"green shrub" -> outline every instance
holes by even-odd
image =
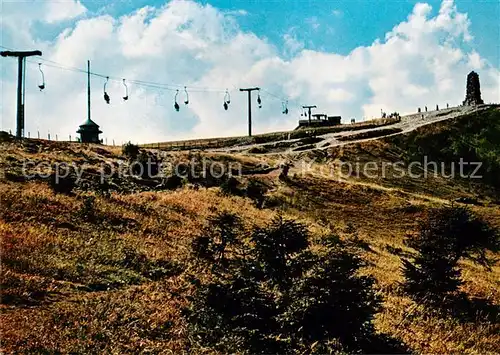
[[[254,243],[254,251],[259,262],[262,270],[266,275],[272,285],[281,288],[289,287],[295,278],[301,275],[303,271],[304,264],[299,256],[301,252],[305,252],[308,246],[308,230],[304,225],[293,221],[286,221],[280,218],[276,218],[267,228],[256,228],[253,233],[252,240]]]
[[[329,353],[333,350],[338,351],[343,349],[350,352],[360,350],[373,352],[370,347],[370,343],[374,330],[372,323],[373,314],[378,310],[380,301],[373,291],[374,280],[369,277],[355,275],[363,263],[360,258],[350,253],[341,245],[332,247],[323,255],[315,257],[311,267],[304,277],[295,281],[289,293],[290,304],[280,318],[290,329],[289,336],[293,349],[309,349],[316,345],[315,353]]]
[[[158,177],[159,172],[160,174],[161,163],[158,157],[156,155],[142,150],[139,154],[131,164],[132,166],[132,173],[137,176],[143,178],[153,178]]]
[[[76,176],[73,171],[69,174],[65,174],[68,172],[61,170],[59,166],[54,166],[54,170],[58,170],[53,172],[52,172],[49,178],[49,185],[54,192],[69,195],[71,194],[76,186],[76,180],[77,180]]]
[[[485,223],[471,213],[468,209],[461,207],[446,207],[431,211],[425,221],[421,223],[417,237],[406,240],[408,245],[416,250],[417,254],[413,261],[403,260],[403,273],[405,277],[404,288],[416,301],[438,305],[443,305],[457,296],[458,288],[461,283],[458,262],[461,258],[473,259],[486,266],[491,263],[486,256],[486,250],[498,251],[499,247],[498,234]]]
[[[226,178],[222,183],[220,186],[221,192],[225,195],[234,195],[238,196],[242,194],[242,192],[238,187],[239,183],[237,179],[231,176],[232,177],[226,177]]]
[[[99,214],[95,205],[95,197],[93,196],[85,196],[83,200],[83,205],[75,212],[76,216],[88,222],[92,223],[98,221],[100,218]]]
[[[249,179],[248,184],[246,190],[246,196],[249,198],[253,200],[257,208],[262,208],[265,198],[265,196],[264,196],[267,191],[266,187],[260,182],[258,180],[254,179]]]
[[[122,154],[128,158],[131,159],[136,159],[139,153],[140,149],[138,145],[135,145],[130,142],[129,142],[125,144],[122,149]]]
[[[197,257],[212,262],[224,261],[226,248],[229,245],[233,245],[238,243],[238,236],[241,232],[242,224],[241,219],[235,214],[227,212],[221,212],[208,218],[208,226],[204,229],[202,234],[194,239],[192,245],[193,254]]]
[[[214,271],[210,282],[200,285],[192,300],[191,309],[187,312],[192,350],[209,347],[220,353],[262,354],[355,352],[360,351],[370,352],[374,332],[371,320],[379,305],[379,298],[374,294],[372,278],[357,275],[359,268],[363,265],[360,259],[348,252],[338,239],[333,239],[318,252],[314,253],[309,248],[309,232],[303,224],[277,217],[265,228],[255,228],[247,239],[233,215],[219,215],[209,223],[217,233],[211,236],[201,235],[193,245],[195,255],[215,261],[221,250],[229,249],[233,251],[224,266]],[[225,218],[225,230],[220,227]]]

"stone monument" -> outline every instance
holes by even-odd
[[[477,105],[484,104],[484,102],[481,98],[480,86],[479,75],[473,71],[468,74],[467,78],[466,95],[465,99],[463,102],[463,106],[472,106]]]

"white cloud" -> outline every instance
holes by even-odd
[[[255,132],[295,128],[298,117],[298,106],[302,104],[316,104],[319,112],[342,116],[346,122],[352,117],[378,117],[381,109],[387,112],[415,112],[418,107],[461,103],[465,94],[465,77],[471,69],[480,73],[483,97],[486,102],[499,101],[500,71],[471,48],[474,44],[466,14],[459,13],[452,1],[444,1],[437,15],[431,17],[431,6],[418,3],[406,20],[397,25],[381,40],[376,40],[369,46],[357,48],[347,55],[307,50],[292,29],[284,35],[284,50],[250,32],[242,32],[234,15],[191,1],[173,0],[160,7],[144,7],[117,19],[107,15],[87,16],[69,24],[51,41],[40,40],[37,30],[37,18],[47,18],[47,7],[24,8],[25,13],[4,4],[4,12],[15,16],[2,21],[4,39],[23,47],[42,49],[46,58],[72,67],[85,68],[87,59],[92,59],[92,71],[118,79],[108,84],[107,91],[111,97],[111,104],[107,105],[102,98],[105,78],[92,76],[92,113],[108,140],[144,142],[171,139],[234,135],[244,135],[247,131],[247,95],[237,90],[244,86],[259,86],[265,89],[261,92],[263,107],[258,109],[253,95],[254,108],[253,115]],[[40,73],[35,62],[27,67],[26,129],[34,137],[38,129],[43,137],[49,131],[62,137],[75,136],[76,127],[86,119],[86,75],[43,65],[48,88],[42,93],[36,88]],[[15,129],[15,60],[3,59],[1,129]],[[133,80],[180,84],[180,113],[172,109],[175,91],[134,84]],[[290,97],[290,116],[281,115],[282,102],[266,92],[282,97]],[[222,106],[226,87],[231,91],[230,109],[226,112]],[[125,89],[120,78],[127,78],[130,98],[126,103],[121,99]],[[183,84],[189,87],[190,102],[187,106],[183,104]],[[59,19],[74,17],[77,12],[64,10]],[[193,88],[213,87],[220,91],[199,92]],[[15,20],[27,24],[20,32],[15,25]]]
[[[468,66],[475,70],[479,70],[483,68],[483,67],[487,65],[486,60],[482,59],[478,52],[474,51],[472,51],[472,52],[468,54]]]
[[[239,16],[247,16],[249,14],[248,11],[247,11],[243,9],[237,9],[239,10],[233,10],[227,11],[224,13],[228,15]]]
[[[46,4],[45,17],[45,21],[49,23],[53,23],[66,20],[70,20],[83,14],[88,10],[81,3],[79,0],[60,0],[58,1],[48,1]]]
[[[354,95],[346,90],[341,88],[338,88],[334,89],[330,89],[327,93],[327,98],[332,101],[337,102],[344,102],[352,100],[354,97]]]
[[[291,28],[288,32],[283,35],[284,45],[284,51],[285,55],[289,56],[293,56],[295,55],[302,50],[305,46],[304,42],[299,40],[295,34],[296,30],[295,28]]]

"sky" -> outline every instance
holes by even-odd
[[[380,117],[381,112],[414,113],[418,107],[453,106],[461,104],[465,96],[465,79],[470,70],[479,72],[484,102],[500,102],[500,2],[487,0],[431,0],[420,2],[409,0],[370,1],[366,0],[290,1],[265,0],[177,0],[165,1],[127,0],[112,1],[106,0],[2,1],[0,6],[1,49],[42,50],[42,57],[29,57],[26,68],[26,135],[63,139],[74,138],[79,125],[87,119],[86,62],[91,60],[91,77],[92,119],[101,126],[102,137],[108,144],[128,142],[141,143],[181,139],[245,135],[247,131],[247,95],[238,89],[245,87],[261,87],[262,108],[258,108],[256,91],[252,95],[254,133],[295,129],[303,105],[318,105],[317,113],[342,116],[343,123]],[[15,132],[17,69],[15,58],[0,58],[1,85],[0,130]],[[226,89],[231,97],[228,111],[223,108]],[[41,68],[44,74],[47,88],[40,92]],[[111,98],[110,105],[102,99],[107,76],[106,91]],[[179,112],[173,109],[177,89]],[[190,102],[185,104],[185,86]],[[282,114],[284,107],[289,109],[289,115]],[[123,101],[127,89],[129,98]]]

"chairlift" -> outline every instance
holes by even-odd
[[[123,84],[125,88],[125,96],[123,98],[124,101],[127,101],[129,97],[128,92],[128,87],[126,83],[126,81],[127,80],[123,79]]]
[[[288,101],[286,101],[282,103],[283,108],[283,112],[282,113],[287,115],[289,112],[287,105],[288,105]]]
[[[260,95],[260,91],[259,89],[258,95],[257,102],[259,106],[259,108],[262,108],[262,101]]]
[[[230,102],[230,95],[227,89],[226,90],[224,98],[224,102],[223,106],[225,110],[229,110],[228,109]]]
[[[186,96],[184,103],[186,105],[190,104],[189,103],[189,94],[188,94],[186,86],[184,88],[185,94],[185,98]]]
[[[38,87],[40,90],[41,91],[43,91],[45,88],[45,81],[44,74],[41,68],[42,63],[38,63],[39,67],[39,70],[41,74],[42,82]]]
[[[180,109],[179,103],[178,105],[177,101],[177,97],[179,93],[179,91],[177,88],[176,93],[174,99],[174,108],[178,113]]]
[[[108,105],[109,103],[110,105],[110,98],[106,91],[107,84],[109,80],[109,76],[107,77],[106,78],[106,82],[104,84],[104,99]]]

